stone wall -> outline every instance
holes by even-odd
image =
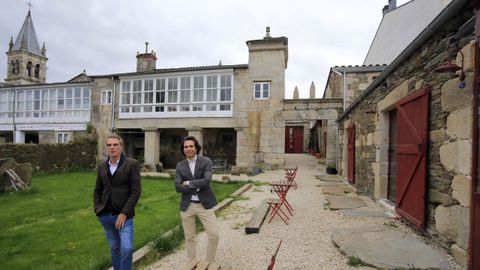
[[[3,144],[0,148],[0,158],[13,158],[18,163],[31,163],[34,171],[34,173],[43,172],[64,171],[82,169],[93,169],[96,165],[96,142],[85,141],[85,142],[62,144]]]
[[[389,112],[395,108],[396,102],[426,85],[430,90],[429,139],[427,163],[426,222],[424,233],[434,241],[449,250],[459,264],[466,265],[469,235],[471,180],[472,136],[473,65],[474,51],[472,30],[463,32],[463,37],[453,38],[457,31],[472,14],[468,11],[451,19],[436,33],[402,63],[382,82],[353,108],[349,114],[340,121],[340,158],[341,162],[340,173],[345,176],[347,163],[346,148],[347,139],[346,127],[351,123],[355,123],[355,184],[360,192],[379,199],[386,199],[388,183],[388,144]],[[438,73],[434,71],[436,67],[456,57],[456,64],[461,66],[459,47],[465,55],[464,69],[466,76],[466,86],[463,90],[458,87],[459,83],[458,73]]]

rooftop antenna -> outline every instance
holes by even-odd
[[[150,43],[146,42],[145,41],[146,48],[145,53],[148,53],[148,44]]]

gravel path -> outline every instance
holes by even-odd
[[[332,241],[332,232],[339,227],[355,227],[360,225],[369,225],[382,224],[393,221],[387,218],[373,217],[345,217],[338,213],[324,208],[324,197],[319,186],[320,181],[316,179],[315,175],[324,174],[326,168],[319,164],[314,157],[307,155],[286,155],[286,167],[299,167],[296,179],[299,187],[288,192],[288,199],[294,210],[294,215],[287,226],[280,218],[276,217],[270,223],[264,222],[258,234],[245,235],[244,228],[264,198],[273,198],[277,195],[270,192],[270,186],[255,187],[244,193],[245,200],[238,200],[224,210],[217,214],[220,228],[220,242],[217,253],[217,262],[230,264],[242,269],[266,269],[270,262],[271,255],[281,239],[283,240],[279,251],[274,269],[354,269],[358,270],[373,269],[369,267],[352,267],[347,264],[347,258],[335,246]],[[147,267],[147,269],[166,270],[181,269],[186,262],[186,255],[183,245],[177,251]],[[262,181],[275,181],[283,178],[283,170],[262,173],[251,179]],[[206,235],[203,231],[197,237],[197,255],[203,259],[205,255]],[[369,205],[364,209],[380,211],[380,207],[367,197],[360,197]],[[401,223],[397,225],[408,231]],[[245,175],[238,178],[248,179]]]

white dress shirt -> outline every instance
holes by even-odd
[[[194,176],[195,167],[197,158],[197,155],[194,155],[196,156],[192,159],[187,159],[192,176]],[[198,195],[194,194],[196,195],[192,195],[191,200],[199,201],[199,199]],[[198,187],[197,190],[198,191],[199,191]]]

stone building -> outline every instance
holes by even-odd
[[[40,51],[31,15],[30,10],[15,43],[10,42],[8,54],[8,77],[0,89],[0,142],[30,143],[52,143],[69,141],[76,133],[84,131],[90,122],[98,134],[98,153],[103,152],[105,138],[112,132],[117,132],[125,139],[125,153],[140,160],[153,171],[161,162],[164,167],[172,168],[182,157],[177,145],[184,136],[195,135],[204,146],[203,153],[216,161],[243,170],[280,168],[284,166],[284,153],[301,153],[309,151],[320,153],[335,168],[336,164],[336,119],[340,111],[341,103],[338,99],[315,99],[315,88],[312,82],[310,99],[285,100],[285,71],[288,61],[288,39],[284,37],[272,37],[268,27],[264,38],[246,41],[249,54],[248,63],[244,64],[156,69],[157,53],[148,50],[148,42],[144,53],[137,53],[137,67],[135,72],[87,76],[85,72],[64,83],[45,83],[46,68],[45,45]],[[319,136],[319,121],[329,128]],[[35,68],[32,75],[30,66]]]
[[[339,173],[356,186],[358,191],[374,198],[393,208],[402,218],[430,239],[447,249],[460,264],[471,269],[480,269],[479,228],[480,212],[478,200],[479,183],[478,176],[478,83],[473,84],[478,74],[478,39],[480,29],[474,27],[478,12],[471,7],[472,2],[478,7],[478,1],[454,0],[406,48],[339,117]],[[452,59],[457,66],[445,66]]]
[[[125,138],[126,153],[143,161],[147,167],[154,169],[159,162],[165,167],[172,168],[182,157],[178,147],[182,138],[188,135],[195,135],[204,146],[203,154],[215,160],[227,161],[228,166],[235,166],[238,170],[249,171],[253,168],[268,169],[282,168],[284,164],[284,153],[291,151],[289,142],[295,142],[295,152],[303,153],[308,150],[311,130],[318,119],[330,119],[330,125],[335,125],[335,119],[339,116],[337,111],[333,114],[320,109],[337,106],[338,101],[329,102],[312,99],[304,100],[285,100],[285,71],[288,61],[288,39],[284,37],[271,37],[269,27],[264,38],[246,41],[249,54],[248,64],[207,66],[165,69],[156,69],[156,55],[154,51],[137,54],[137,72],[108,75],[90,76],[92,83],[92,122],[95,126],[100,140],[99,147],[103,146],[103,140],[113,129]],[[335,150],[331,154],[334,163]],[[333,135],[336,129],[331,129]]]
[[[4,84],[0,84],[0,143],[64,143],[69,141],[75,134],[84,132],[87,124],[90,120],[90,82],[78,82],[46,83],[46,61],[47,63],[45,44],[40,48],[33,23],[31,13],[29,10],[14,44],[13,37],[9,42],[7,54],[7,77]]]

